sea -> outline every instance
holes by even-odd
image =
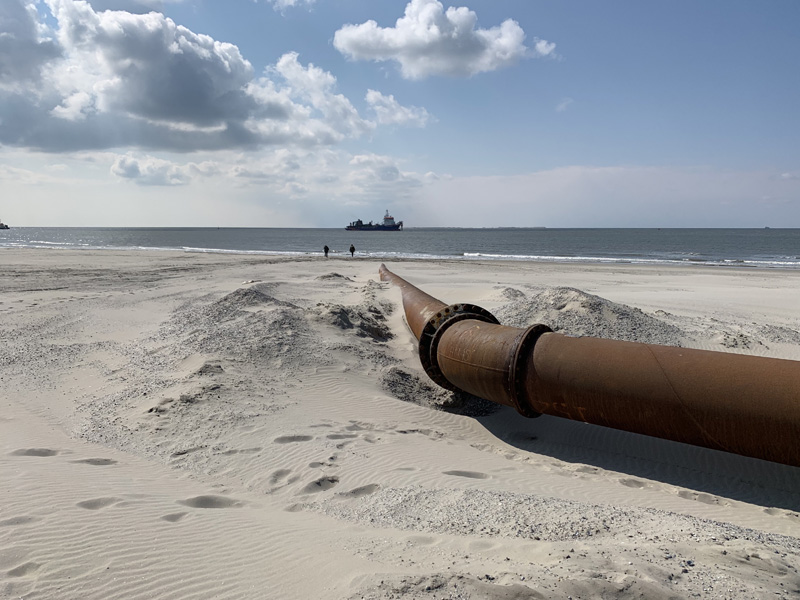
[[[344,229],[280,228],[63,228],[13,227],[7,230],[0,230],[0,261],[3,248],[47,248],[54,249],[178,251],[200,253],[228,253],[256,255],[303,256],[321,255],[324,245],[330,246],[332,257],[349,255],[349,245],[354,244],[357,256],[384,260],[397,259],[481,261],[497,260],[531,262],[638,264],[800,269],[800,229],[769,228],[757,229],[693,229],[655,228],[646,229],[528,228],[407,228],[401,231],[348,231]]]

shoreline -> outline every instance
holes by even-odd
[[[670,266],[679,268],[706,267],[777,270],[800,270],[800,263],[733,259],[693,259],[689,258],[680,260],[654,259],[639,259],[604,257],[537,256],[525,255],[511,256],[473,253],[469,252],[451,255],[422,255],[374,252],[367,255],[362,254],[356,258],[363,260],[392,261],[453,261],[469,263],[477,262],[498,263],[546,264],[565,265],[572,264],[585,265],[626,265],[648,267]],[[189,254],[228,254],[236,256],[253,256],[280,257],[288,260],[300,258],[323,258],[319,250],[297,251],[261,250],[243,250],[220,248],[125,247],[96,247],[78,248],[73,246],[44,245],[40,246],[0,247],[0,252],[43,250],[54,250],[66,252],[141,252]],[[345,250],[331,250],[329,259],[350,259]]]
[[[451,261],[470,264],[475,262],[525,264],[636,266],[649,267],[748,269],[800,271],[800,263],[771,261],[759,261],[747,259],[684,259],[678,260],[656,259],[637,259],[606,257],[572,257],[564,256],[498,255],[475,253],[465,253],[453,255],[422,255],[373,252],[367,255],[362,254],[354,258],[361,260],[371,260],[385,262],[434,262]],[[128,252],[225,255],[282,258],[289,260],[305,258],[323,258],[321,251],[298,251],[252,250],[215,248],[132,247],[88,247],[62,246],[54,244],[52,245],[9,247],[0,246],[0,252],[28,251],[101,252]],[[347,251],[331,249],[329,259],[343,259],[352,260]]]
[[[743,598],[800,591],[800,469],[551,417],[527,420],[508,409],[479,411],[475,405],[459,405],[425,378],[403,315],[398,291],[378,280],[379,262],[442,302],[470,302],[488,309],[507,325],[543,322],[572,334],[673,340],[687,347],[800,360],[800,319],[796,311],[800,270],[736,268],[717,270],[667,265],[522,263],[515,261],[324,259],[181,252],[3,249],[4,275],[0,282],[0,383],[3,387],[0,438],[0,514],[0,595],[51,598],[277,598],[506,597],[511,593],[560,597],[684,597],[698,593]]]
[[[333,257],[344,255],[353,242],[359,255],[377,260],[404,259],[483,261],[555,262],[562,264],[572,262],[591,263],[709,265],[800,269],[800,257],[795,250],[800,242],[800,229],[773,230],[749,229],[682,229],[670,230],[614,229],[502,230],[475,229],[407,230],[400,234],[387,233],[349,232],[343,229],[272,229],[248,228],[235,230],[183,228],[156,229],[124,228],[33,228],[13,231],[0,237],[0,249],[24,246],[43,246],[94,250],[114,248],[132,251],[141,248],[150,248],[154,251],[183,251],[236,253],[272,256],[319,256],[327,244]]]

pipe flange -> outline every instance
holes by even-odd
[[[524,416],[532,418],[539,417],[542,413],[536,412],[525,400],[525,381],[522,375],[523,366],[522,362],[526,360],[541,335],[552,332],[551,328],[542,324],[535,324],[523,331],[516,343],[516,348],[510,368],[508,386],[509,395],[515,409]]]
[[[478,306],[466,303],[449,305],[436,313],[425,325],[419,339],[418,350],[421,363],[427,375],[438,385],[451,391],[461,391],[458,387],[449,382],[442,373],[438,365],[437,354],[438,343],[445,330],[451,325],[459,321],[470,319],[495,324],[499,324],[498,320],[488,311]]]

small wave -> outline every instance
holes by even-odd
[[[58,242],[42,240],[32,240],[27,243],[35,245],[39,247],[70,247],[85,247],[89,245],[76,242]]]
[[[493,260],[532,261],[533,262],[566,262],[624,264],[661,264],[680,261],[666,259],[644,258],[618,257],[576,256],[521,255],[492,254],[482,253],[465,253],[464,257],[468,259]]]
[[[192,253],[213,253],[230,254],[253,255],[288,256],[307,256],[321,253],[318,251],[282,251],[260,250],[247,250],[233,249],[211,248],[189,247],[183,247],[179,248],[172,248],[171,250],[179,250]]]

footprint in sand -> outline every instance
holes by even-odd
[[[336,486],[339,482],[339,478],[334,476],[330,476],[328,477],[323,477],[308,484],[304,487],[301,493],[315,493],[328,490]]]
[[[337,468],[340,466],[335,463],[336,458],[335,456],[326,461],[316,461],[309,463],[309,468],[316,469],[333,468]]]
[[[326,435],[327,439],[334,440],[353,439],[358,437],[358,435],[356,434],[328,434],[330,435]]]
[[[412,434],[419,434],[430,438],[431,439],[436,440],[444,438],[446,436],[441,432],[429,429],[398,429],[394,432],[405,435]]]
[[[7,572],[8,577],[22,577],[32,573],[39,569],[40,565],[39,563],[31,562],[27,562],[12,569]]]
[[[430,546],[435,544],[439,541],[437,539],[431,536],[417,535],[413,535],[408,538],[408,543],[417,546]]]
[[[448,475],[468,478],[477,479],[486,479],[490,477],[489,475],[484,473],[479,472],[456,470],[452,470],[443,472],[443,474]]]
[[[359,498],[365,496],[370,495],[376,492],[381,487],[377,484],[369,484],[362,486],[358,487],[346,492],[339,493],[339,495],[350,498]]]
[[[0,527],[11,526],[15,526],[24,525],[36,522],[42,520],[36,517],[26,516],[19,516],[17,517],[13,517],[6,519],[0,521]]]
[[[487,540],[473,540],[468,543],[468,547],[470,551],[475,552],[484,552],[492,550],[498,547],[500,545],[495,542]]]
[[[619,479],[620,483],[625,486],[630,488],[641,489],[647,487],[647,484],[644,482],[636,479],[630,478]]]
[[[232,449],[226,450],[221,452],[222,455],[249,454],[254,454],[259,452],[263,449],[260,447],[251,447],[253,448],[236,449]]]
[[[279,469],[273,473],[270,477],[269,482],[274,485],[278,484],[284,479],[291,473],[291,469]]]
[[[176,513],[172,513],[159,517],[163,520],[170,522],[177,522],[184,518],[188,513],[186,512],[178,512]]]
[[[97,498],[79,502],[75,505],[79,507],[90,510],[98,510],[112,505],[122,501],[120,498],[108,497],[104,497],[102,498]]]
[[[108,458],[87,458],[85,459],[81,459],[69,461],[73,463],[94,465],[95,466],[106,466],[110,465],[117,464],[116,460]]]
[[[25,449],[20,449],[16,450],[11,453],[12,456],[23,456],[46,457],[56,456],[59,452],[58,450],[43,448],[29,448]]]
[[[598,472],[600,470],[596,467],[590,466],[582,466],[575,469],[576,474],[577,473],[582,473],[593,474]]]
[[[193,447],[187,448],[175,451],[169,456],[172,458],[176,458],[188,455],[189,454],[200,451],[206,448],[206,446],[195,446]]]
[[[238,507],[244,506],[242,502],[225,496],[211,495],[202,495],[182,500],[176,501],[180,504],[194,508],[211,509]]]
[[[687,490],[682,490],[677,493],[682,498],[697,501],[706,504],[719,504],[720,502],[719,498],[709,494],[700,492],[700,493]]]
[[[290,436],[282,436],[275,439],[273,443],[285,444],[287,443],[304,442],[312,440],[313,438],[312,436],[304,435],[292,435]]]

